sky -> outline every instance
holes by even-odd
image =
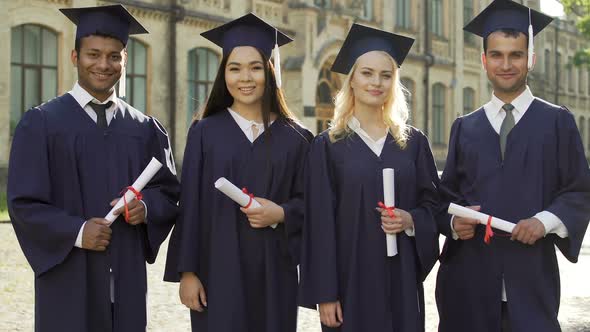
[[[551,16],[561,16],[564,14],[563,11],[563,6],[556,0],[541,0],[541,10],[547,14]]]

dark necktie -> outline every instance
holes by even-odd
[[[107,126],[106,111],[113,103],[112,101],[107,102],[109,103],[103,104],[98,104],[91,102],[89,104],[93,110],[94,110],[97,115],[97,124],[99,128],[106,128]]]
[[[510,104],[506,104],[501,108],[507,113],[501,125],[500,131],[499,136],[500,134],[500,145],[501,149],[502,159],[504,159],[505,150],[506,150],[507,137],[510,132],[515,125],[515,121],[514,117],[512,113],[514,106]]]

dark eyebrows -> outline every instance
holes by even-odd
[[[256,60],[254,61],[252,61],[248,64],[251,65],[259,64],[261,65],[263,64],[262,61]],[[243,64],[236,62],[231,62],[226,65],[228,66],[233,65],[240,66]]]

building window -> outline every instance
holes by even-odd
[[[546,80],[549,81],[551,80],[551,74],[552,70],[551,65],[551,59],[550,61],[551,55],[551,51],[547,49],[546,51],[545,49],[544,60],[544,69]]]
[[[584,71],[581,69],[583,68],[578,68],[578,93],[583,94],[584,92]]]
[[[571,56],[569,57],[568,58],[567,69],[568,87],[568,91],[573,92],[574,90],[574,80],[573,61]]]
[[[585,126],[586,121],[584,117],[580,117],[579,120],[579,130],[582,142],[583,145],[585,140],[586,139]]]
[[[430,28],[432,33],[438,36],[443,36],[444,33],[443,28],[443,16],[444,16],[442,0],[431,0],[431,21]]]
[[[463,89],[463,115],[468,114],[474,111],[475,107],[475,90],[471,88],[468,87]]]
[[[131,105],[145,114],[147,110],[147,48],[145,44],[133,38],[130,38],[127,45],[127,62],[126,75],[127,79],[126,86],[126,95],[125,100]]]
[[[373,0],[365,0],[364,3],[363,9],[364,13],[364,18],[367,20],[372,20],[373,18]]]
[[[340,80],[337,75],[333,74],[330,69],[333,64],[330,62],[326,62],[322,67],[319,74],[318,82],[316,88],[316,109],[315,107],[316,115],[316,132],[319,133],[327,129],[329,126],[334,114],[334,98],[337,92],[340,90],[341,84]]]
[[[473,16],[474,9],[473,6],[473,0],[463,0],[463,24],[464,26],[472,20]],[[464,43],[472,45],[475,44],[475,37],[476,36],[471,33],[464,31]]]
[[[10,124],[11,136],[24,111],[30,108],[55,97],[57,93],[57,33],[38,25],[28,24],[11,28],[11,91]]]
[[[315,6],[326,9],[331,7],[331,0],[314,0],[314,2]]]
[[[402,28],[407,29],[411,29],[411,21],[410,0],[396,0],[396,26]]]
[[[562,82],[562,73],[560,69],[558,68],[561,68],[561,53],[557,52],[556,55],[556,67],[557,73],[556,71],[555,76],[558,82]],[[560,90],[564,89],[563,88],[562,84],[558,84],[558,87],[555,88],[558,88]]]
[[[414,103],[415,84],[413,80],[405,77],[400,80],[401,84],[405,87],[405,94],[406,100],[408,107],[410,113],[409,116],[408,124],[415,124],[414,113],[415,106]]]
[[[189,126],[195,114],[206,102],[209,93],[211,89],[217,73],[219,65],[219,56],[211,50],[204,48],[196,48],[189,51],[188,72],[189,81],[188,83],[189,87],[187,121]]]
[[[444,135],[445,101],[446,89],[442,83],[437,83],[433,85],[432,105],[433,115],[433,139],[433,143],[440,144],[444,144]]]

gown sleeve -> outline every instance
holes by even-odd
[[[164,128],[155,118],[151,118],[153,135],[151,144],[152,152],[152,156],[162,163],[162,167],[142,192],[144,201],[147,207],[147,211],[146,224],[141,226],[147,228],[148,242],[149,247],[148,249],[147,262],[152,263],[155,261],[159,248],[168,235],[174,224],[178,211],[178,199],[180,187],[176,174],[174,160],[168,134]]]
[[[590,169],[584,153],[584,148],[573,115],[566,108],[559,113],[556,130],[558,143],[557,150],[559,170],[558,176],[559,190],[554,194],[553,199],[549,206],[545,209],[560,218],[568,230],[568,237],[561,238],[554,234],[547,235],[553,237],[557,246],[568,260],[577,262],[582,243],[590,217]]]
[[[335,198],[332,182],[328,147],[330,143],[327,135],[320,135],[315,138],[311,145],[305,170],[305,217],[303,231],[303,240],[300,270],[300,301],[302,305],[313,308],[316,304],[338,300],[337,246],[336,241]]]
[[[436,220],[436,215],[439,204],[439,196],[438,192],[439,180],[436,165],[427,138],[420,131],[418,133],[419,144],[417,158],[415,162],[416,168],[418,204],[415,208],[408,211],[414,220],[415,238],[416,247],[420,264],[420,274],[423,281],[426,277],[436,262],[439,254],[438,237],[438,232]]]
[[[7,191],[9,214],[16,234],[24,253],[34,272],[37,277],[63,262],[73,249],[76,238],[84,220],[82,216],[72,216],[62,209],[52,205],[52,195],[56,194],[51,184],[50,164],[49,160],[47,128],[44,113],[40,108],[33,108],[24,114],[15,131],[11,150],[8,173]]]

